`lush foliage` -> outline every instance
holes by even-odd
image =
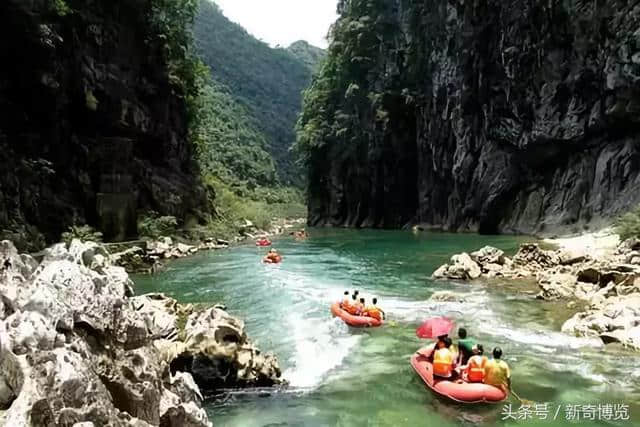
[[[63,233],[61,238],[63,242],[68,244],[74,239],[78,239],[82,241],[101,242],[103,237],[102,233],[96,230],[92,227],[87,225],[75,226],[76,225],[69,227],[68,231]]]
[[[263,135],[256,127],[245,108],[236,102],[226,88],[220,84],[212,81],[206,76],[202,76],[200,82],[200,95],[194,103],[194,112],[197,118],[197,125],[192,128],[194,139],[196,143],[199,163],[203,172],[215,176],[232,187],[242,187],[255,188],[259,186],[273,186],[277,184],[277,177],[273,159],[266,151],[267,144]]]
[[[285,185],[301,185],[303,181],[300,169],[296,166],[290,149],[295,139],[294,127],[301,102],[301,91],[309,84],[312,72],[310,67],[287,49],[273,48],[249,35],[243,28],[225,18],[217,6],[209,0],[201,0],[200,10],[194,29],[197,49],[204,61],[211,69],[214,80],[226,87],[233,98],[246,108],[247,112],[253,119],[255,130],[263,134],[266,142],[265,148],[273,157],[276,163],[280,182]]]
[[[160,43],[167,61],[170,80],[182,89],[186,95],[192,95],[197,88],[195,80],[199,70],[198,60],[193,51],[192,33],[189,29],[191,26],[198,9],[198,0],[151,0],[151,10],[149,18],[151,27],[152,41]]]
[[[331,43],[325,60],[318,75],[314,78],[311,86],[304,94],[303,108],[298,120],[296,150],[304,162],[314,167],[327,160],[326,156],[313,157],[328,145],[339,144],[341,156],[355,156],[359,144],[368,138],[367,130],[361,127],[363,117],[368,117],[375,130],[384,130],[389,120],[389,100],[403,95],[404,91],[399,88],[386,86],[392,81],[390,72],[393,68],[388,58],[379,58],[380,51],[392,51],[392,48],[381,49],[382,44],[394,42],[388,35],[395,33],[392,25],[385,17],[392,5],[382,0],[341,0],[338,4],[338,10],[341,16],[331,29],[330,36]],[[371,75],[386,76],[382,81],[371,80]],[[406,93],[406,102],[410,102],[410,96]]]
[[[288,51],[306,65],[310,70],[315,71],[318,66],[322,61],[325,56],[325,51],[322,49],[312,45],[303,40],[300,40],[291,44],[287,49]]]
[[[636,237],[640,238],[640,206],[634,210],[624,215],[617,220],[615,228],[617,233],[619,234],[622,240],[625,240],[632,237]]]
[[[190,230],[191,238],[197,239],[212,235],[229,238],[235,236],[243,227],[246,219],[257,227],[267,231],[273,224],[274,219],[300,218],[306,216],[306,209],[302,193],[299,189],[276,187],[272,188],[260,187],[250,190],[245,187],[232,187],[214,176],[210,175],[206,178],[208,184],[215,189],[215,198],[213,202],[215,214],[211,221],[204,227],[196,227]]]
[[[52,11],[59,16],[63,17],[71,13],[72,11],[68,4],[67,4],[65,0],[54,0],[51,4]]]
[[[176,218],[172,216],[161,216],[157,213],[152,211],[143,215],[138,218],[138,231],[141,236],[144,237],[158,238],[162,236],[171,236],[176,234],[178,223]]]
[[[264,128],[288,115],[275,108],[281,102],[292,102],[292,96],[282,100],[289,83],[282,75],[288,73],[281,70],[279,75],[274,75],[274,67],[293,67],[294,71],[303,66],[300,62],[282,49],[274,50],[254,39],[238,26],[226,20],[214,4],[206,0],[153,0],[152,23],[157,40],[161,41],[168,62],[170,78],[186,97],[189,116],[190,139],[195,144],[198,163],[204,180],[215,195],[211,202],[211,221],[205,228],[197,227],[194,232],[230,236],[236,233],[240,223],[247,219],[260,228],[268,228],[273,218],[295,213],[296,217],[305,215],[300,192],[281,187],[272,154],[274,141]],[[138,227],[140,235],[156,238],[163,235],[176,235],[178,226],[176,218],[160,216],[151,212],[139,218]],[[189,29],[199,7],[200,11],[195,27],[200,55],[208,62],[206,66],[195,53],[193,36]],[[264,87],[271,100],[256,104],[249,99]],[[274,52],[287,60],[269,64]],[[298,71],[300,83],[309,76],[310,71]],[[292,131],[293,123],[293,118],[281,125]],[[266,113],[256,115],[257,105]],[[213,57],[218,59],[214,62],[208,60]],[[293,141],[290,137],[286,147]],[[296,117],[293,109],[290,116]],[[280,91],[273,89],[274,84]],[[258,58],[253,57],[259,51]]]

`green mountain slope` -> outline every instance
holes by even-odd
[[[295,123],[301,107],[301,92],[310,84],[312,73],[311,61],[320,56],[318,52],[300,45],[293,49],[296,53],[280,48],[272,48],[250,35],[240,26],[228,20],[222,13],[217,5],[208,0],[201,0],[199,13],[196,19],[194,30],[196,46],[199,54],[203,60],[211,69],[213,79],[229,89],[229,94],[247,109],[259,132],[263,133],[267,142],[266,149],[274,158],[281,183],[285,185],[300,185],[303,181],[302,174],[296,166],[290,148],[295,139]]]
[[[231,186],[243,185],[252,188],[259,186],[273,186],[277,184],[277,177],[274,163],[272,157],[265,149],[267,143],[264,136],[258,129],[244,106],[235,101],[226,87],[219,83],[212,81],[204,85],[198,101],[198,113],[201,118],[197,137],[198,157],[202,170],[207,174],[211,174]]]
[[[291,44],[287,49],[288,51],[302,62],[313,72],[315,71],[319,63],[326,55],[326,51],[310,44],[302,39]]]

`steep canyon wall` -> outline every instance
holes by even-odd
[[[334,30],[329,62],[321,74],[333,82],[328,92],[328,112],[324,117],[332,131],[324,131],[321,142],[308,150],[310,170],[309,202],[310,224],[319,225],[394,227],[415,224],[460,231],[550,233],[600,226],[640,201],[640,4],[624,1],[576,1],[475,0],[367,2],[355,0],[340,2],[341,18]]]

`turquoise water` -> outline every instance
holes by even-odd
[[[618,348],[597,349],[589,346],[589,340],[570,337],[559,332],[562,323],[570,314],[563,304],[534,301],[535,285],[526,281],[504,284],[467,284],[431,280],[428,276],[454,253],[473,250],[488,243],[513,253],[524,238],[462,234],[425,233],[417,235],[402,231],[312,230],[310,239],[301,243],[288,239],[276,240],[274,246],[285,256],[281,265],[264,265],[259,261],[266,250],[247,245],[223,251],[204,253],[171,263],[167,271],[152,277],[135,277],[138,293],[163,292],[183,302],[225,303],[231,313],[245,319],[248,333],[262,350],[276,352],[290,387],[282,391],[269,393],[245,391],[231,394],[223,401],[211,402],[207,408],[216,426],[392,426],[529,425],[640,425],[640,356]],[[429,392],[407,362],[412,353],[426,342],[415,337],[415,329],[423,319],[438,315],[451,316],[488,348],[499,344],[512,368],[514,389],[521,397],[541,404],[549,401],[547,420],[542,420],[544,410],[526,420],[505,420],[504,405],[460,405],[437,398]],[[357,289],[366,296],[376,296],[391,321],[379,329],[353,330],[330,316],[329,307],[347,289]],[[624,404],[613,413],[622,416],[627,408],[631,421],[570,421],[565,418],[576,415],[576,408],[565,405]],[[468,303],[433,302],[428,299],[437,290],[448,290],[467,294]],[[513,412],[519,408],[518,402],[511,398]],[[592,407],[582,407],[589,416]]]

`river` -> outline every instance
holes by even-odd
[[[431,280],[428,276],[454,253],[473,250],[489,243],[512,254],[525,238],[466,234],[424,233],[331,229],[311,231],[311,238],[301,243],[285,237],[274,245],[285,256],[281,265],[264,265],[259,261],[266,250],[247,245],[223,251],[203,253],[171,263],[165,272],[152,276],[135,277],[136,293],[163,292],[183,302],[225,303],[230,313],[245,319],[248,334],[262,350],[276,353],[290,387],[278,393],[232,392],[224,401],[212,402],[207,407],[215,426],[355,426],[576,425],[575,418],[593,417],[597,420],[580,420],[579,425],[640,425],[640,356],[618,348],[601,349],[590,346],[590,341],[561,334],[560,326],[570,313],[564,303],[546,303],[532,299],[536,286],[530,282],[499,284],[466,284]],[[502,420],[508,415],[504,405],[460,405],[434,397],[408,364],[409,356],[426,342],[415,337],[415,329],[423,319],[438,315],[450,316],[488,349],[499,344],[512,368],[513,388],[521,397],[538,403],[538,413],[516,412],[520,404],[511,399],[514,414],[528,420]],[[377,297],[390,321],[380,329],[352,330],[330,315],[328,307],[348,289]],[[467,294],[468,303],[430,302],[430,296],[440,289]],[[612,420],[624,417],[627,410],[631,420]]]

